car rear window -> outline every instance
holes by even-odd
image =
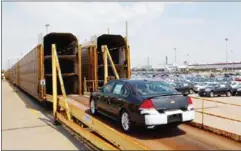
[[[173,87],[165,85],[161,82],[157,81],[141,81],[139,82],[133,83],[134,86],[141,96],[142,95],[149,95],[166,94],[176,94],[177,92]]]

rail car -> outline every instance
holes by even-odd
[[[16,85],[37,99],[41,101],[46,100],[46,94],[52,94],[52,80],[51,75],[52,77],[51,52],[51,44],[56,44],[58,56],[64,81],[64,86],[67,88],[66,91],[67,94],[81,94],[81,69],[80,54],[80,48],[78,51],[78,40],[73,34],[69,33],[50,33],[43,38],[43,44],[39,44],[32,50],[17,62],[13,67],[8,70],[8,77],[9,81]],[[58,82],[58,93],[60,93],[60,85]]]
[[[124,78],[130,78],[130,72],[131,74],[130,65],[130,49],[126,39],[120,35],[113,35],[105,34],[98,37],[94,38],[90,41],[82,45],[82,81],[85,77],[86,78],[88,91],[93,91],[97,90],[98,87],[103,85],[104,73],[103,58],[101,46],[105,45],[107,46],[113,61],[116,69],[119,75],[119,77]],[[108,65],[108,79],[114,79],[115,77],[114,73],[110,64],[109,62]]]
[[[126,39],[119,35],[101,35],[93,42],[84,44],[83,47],[79,44],[77,38],[71,33],[49,33],[43,37],[43,44],[38,45],[21,59],[12,67],[6,72],[7,79],[12,83],[16,85],[40,101],[46,100],[46,96],[52,93],[52,86],[51,45],[56,44],[57,53],[59,60],[60,66],[67,95],[83,95],[83,83],[84,77],[88,82],[88,90],[91,91],[97,90],[98,87],[103,85],[103,61],[101,47],[103,45],[107,45],[116,67],[119,75],[122,78],[130,78],[130,61],[129,46],[126,42]],[[58,80],[57,87],[57,91],[59,95],[61,95],[60,84]],[[114,74],[111,68],[109,64],[109,77],[113,77]]]

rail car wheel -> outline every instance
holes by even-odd
[[[90,104],[90,111],[92,115],[96,115],[97,114],[96,103],[93,99],[91,99]]]
[[[131,120],[131,118],[128,112],[124,110],[121,112],[121,121],[120,119],[121,124],[120,122],[122,129],[126,132],[130,132],[132,127]]]

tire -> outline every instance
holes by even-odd
[[[199,94],[197,94],[201,97],[203,97],[205,95]]]
[[[98,112],[97,108],[96,107],[96,100],[95,102],[92,98],[90,101],[90,112],[92,115],[96,115]]]
[[[131,132],[132,128],[131,118],[129,114],[126,110],[123,110],[120,115],[120,123],[122,130],[128,133]]]
[[[227,91],[226,94],[227,97],[230,97],[232,95],[230,91]]]
[[[209,97],[214,97],[214,92],[212,90],[209,94]]]

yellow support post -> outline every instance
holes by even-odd
[[[53,115],[55,120],[57,116],[56,117],[57,109],[57,76],[56,71],[57,73],[56,68],[55,53],[54,53],[56,48],[55,44],[52,44],[52,87],[53,103]]]
[[[105,47],[105,50],[107,54],[109,60],[111,64],[111,66],[113,70],[117,80],[118,78],[119,80],[119,76],[118,73],[116,69],[113,61],[109,51],[107,45],[103,46]]]
[[[55,47],[54,49],[54,54],[56,66],[57,71],[60,83],[60,85],[63,97],[64,97],[65,108],[67,115],[68,120],[72,119],[71,118],[68,105],[67,100],[66,92],[65,89],[63,81],[62,74],[59,62],[56,51]]]
[[[107,55],[105,48],[105,46],[101,46],[103,56],[103,60],[104,74],[104,84],[106,84],[107,83],[108,71]]]
[[[88,93],[87,92],[87,84],[86,77],[84,77],[84,83],[83,81],[84,85],[84,94]]]

